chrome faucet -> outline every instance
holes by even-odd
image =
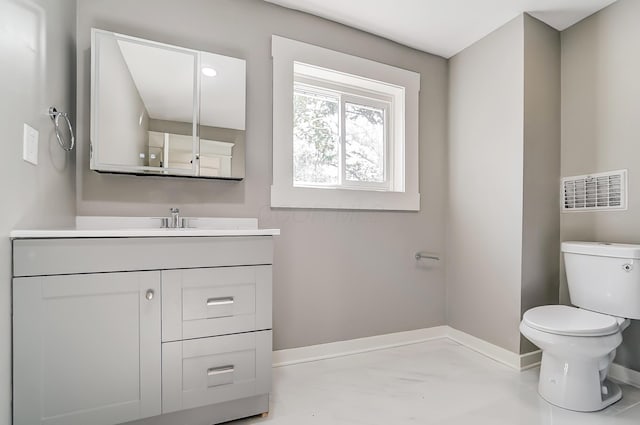
[[[180,220],[179,213],[180,212],[178,208],[171,208],[170,211],[171,216],[169,224],[169,228],[180,228],[181,226]]]

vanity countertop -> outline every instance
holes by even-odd
[[[97,238],[140,237],[211,237],[234,236],[273,236],[281,234],[279,229],[260,229],[257,225],[257,219],[249,218],[198,218],[188,217],[189,228],[160,228],[160,217],[98,217],[78,216],[76,220],[76,226],[68,228],[14,230],[10,232],[10,238],[15,239],[68,238]]]
[[[10,233],[11,239],[29,239],[52,238],[91,238],[114,237],[194,237],[239,236],[272,236],[281,234],[279,229],[257,229],[253,230],[243,229],[197,229],[193,228],[181,229],[132,229],[82,230],[72,228],[68,229],[51,229],[15,230]]]

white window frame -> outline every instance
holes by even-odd
[[[420,84],[420,74],[373,61],[273,35],[272,40],[273,74],[273,184],[271,188],[271,206],[287,208],[357,209],[374,210],[401,210],[418,211],[420,207],[418,172],[418,103]],[[342,94],[341,103],[353,96],[356,104],[366,105],[367,99],[372,99],[376,108],[385,103],[390,105],[385,146],[387,146],[385,172],[389,174],[384,185],[353,182],[340,186],[328,185],[293,185],[293,103],[294,85],[312,81],[311,85],[329,90],[336,89],[327,73],[342,74],[340,84],[350,88],[350,94]],[[296,73],[293,69],[305,71]],[[344,164],[340,167],[344,171]]]

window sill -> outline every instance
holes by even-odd
[[[282,208],[327,209],[372,210],[407,211],[420,211],[420,193],[381,191],[365,191],[346,189],[323,188],[287,187],[271,186],[271,207]]]

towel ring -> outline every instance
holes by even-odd
[[[75,143],[75,139],[73,130],[72,125],[70,121],[69,116],[66,112],[58,112],[54,106],[49,107],[49,115],[53,122],[54,122],[56,138],[57,138],[58,142],[62,149],[68,152],[74,149]],[[61,116],[65,119],[70,135],[70,142],[68,146],[63,142],[62,137],[60,133],[60,125],[59,120]]]

